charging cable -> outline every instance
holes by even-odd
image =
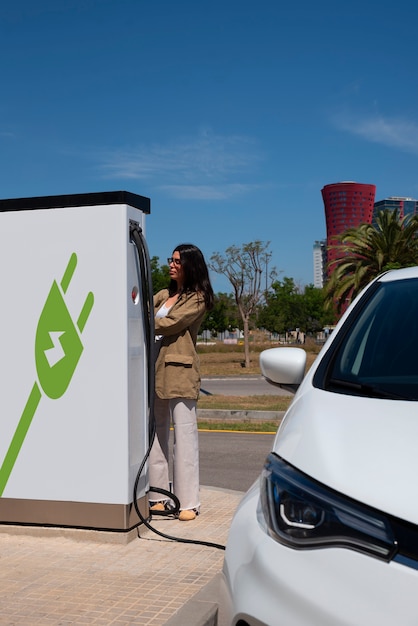
[[[150,530],[163,538],[178,542],[201,545],[225,550],[225,545],[206,541],[175,537],[159,531],[150,524],[151,516],[146,519],[139,509],[137,501],[138,484],[150,453],[156,432],[154,409],[155,370],[154,365],[154,338],[155,334],[154,325],[152,280],[150,259],[147,245],[141,228],[137,222],[130,221],[130,237],[135,245],[138,255],[140,274],[141,294],[144,319],[146,354],[148,369],[148,407],[149,429],[149,443],[148,448],[137,472],[133,490],[133,501],[135,510],[142,523]],[[150,486],[148,490],[164,494],[174,501],[175,507],[171,510],[158,512],[159,515],[169,515],[176,514],[179,510],[180,504],[175,495],[160,488]]]

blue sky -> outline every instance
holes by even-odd
[[[291,277],[302,286],[313,282],[312,245],[326,235],[321,189],[325,184],[348,180],[377,185],[376,201],[392,195],[418,198],[418,164],[417,47],[414,27],[418,9],[410,0],[386,1],[354,0],[347,2],[301,0],[296,3],[267,0],[177,0],[15,0],[0,6],[0,198],[121,190],[151,197],[151,214],[147,219],[147,239],[151,255],[163,262],[177,243],[192,242],[201,248],[206,258],[231,246],[258,240],[269,243],[280,278]],[[229,284],[214,274],[214,291],[230,291]]]

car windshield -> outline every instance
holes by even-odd
[[[356,317],[356,308],[346,322],[347,331],[341,330],[342,340],[336,342],[334,350],[331,349],[323,382],[324,387],[330,391],[373,397],[412,400],[418,400],[418,279],[406,279],[389,282],[379,282],[369,298],[364,306],[360,300],[359,307],[360,312]]]

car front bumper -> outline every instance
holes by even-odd
[[[223,571],[222,592],[223,622],[234,626],[241,620],[240,624],[254,626],[355,626],[378,623],[382,626],[392,626],[397,623],[407,626],[417,625],[418,619],[416,600],[418,585],[418,570],[392,562],[387,563],[349,549],[333,548],[295,550],[279,543],[269,536],[263,527],[263,520],[259,505],[259,489],[256,483],[242,500],[232,522],[226,549]]]

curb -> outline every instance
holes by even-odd
[[[241,410],[221,410],[201,409],[197,409],[197,419],[205,420],[232,421],[240,421],[244,422],[259,421],[280,421],[283,417],[286,411],[263,411]]]
[[[220,580],[221,574],[216,574],[212,580],[202,589],[198,592],[173,616],[166,622],[165,626],[183,626],[187,625],[200,626],[217,626],[218,622],[219,599],[220,585]]]

